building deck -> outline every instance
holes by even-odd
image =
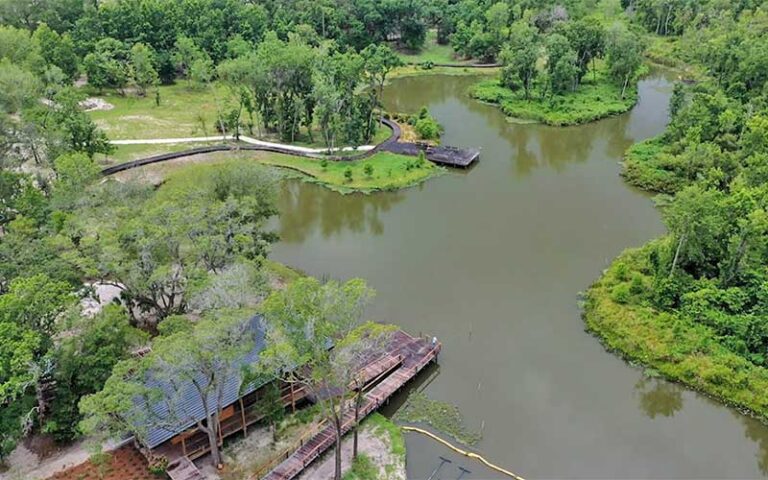
[[[402,331],[397,331],[383,360],[372,364],[372,371],[382,371],[383,378],[365,395],[360,412],[361,419],[378,409],[391,396],[417,375],[428,364],[436,360],[442,345],[435,340],[413,337]],[[335,443],[335,431],[333,425],[321,425],[319,429],[302,439],[295,450],[274,462],[276,466],[268,465],[264,466],[250,479],[281,480],[290,480],[296,477],[310,464]],[[342,424],[342,432],[347,433],[355,426],[354,409],[350,408],[344,416]],[[397,366],[391,370],[386,370],[386,366]],[[265,476],[261,475],[272,468]]]

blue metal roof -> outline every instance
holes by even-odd
[[[187,380],[177,384],[170,380],[160,380],[151,377],[147,379],[146,385],[151,388],[159,388],[166,399],[156,402],[151,408],[153,414],[152,425],[148,430],[145,441],[147,448],[154,448],[182,432],[194,426],[196,422],[206,418],[205,410],[201,399],[192,382]],[[254,337],[254,348],[238,362],[238,374],[228,380],[224,386],[221,406],[225,407],[237,401],[240,397],[252,392],[265,383],[252,383],[240,389],[243,378],[241,368],[256,363],[260,354],[265,349],[265,335],[261,315],[256,315],[249,321],[249,331]],[[209,397],[209,405],[217,405],[217,400],[213,392]],[[141,400],[137,400],[137,408],[150,408]],[[201,374],[198,383],[206,385],[208,380]],[[173,413],[168,408],[169,404],[173,405]]]

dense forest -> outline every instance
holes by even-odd
[[[768,304],[767,299],[768,265],[768,189],[768,10],[758,2],[633,2],[638,22],[651,33],[672,37],[666,48],[671,61],[697,67],[690,80],[676,83],[670,104],[671,123],[662,135],[634,145],[627,153],[623,175],[629,183],[659,194],[659,204],[669,235],[639,249],[625,253],[588,295],[588,322],[612,346],[666,374],[766,417],[768,409],[764,393],[768,378]]]
[[[365,144],[375,138],[383,86],[408,55],[424,48],[430,33],[453,52],[451,60],[499,64],[499,76],[474,88],[472,96],[500,104],[505,114],[527,116],[558,125],[577,123],[628,110],[636,100],[635,82],[645,71],[644,51],[670,65],[690,66],[675,85],[670,106],[671,122],[664,134],[631,147],[622,172],[628,183],[656,193],[669,234],[619,258],[587,295],[586,322],[608,345],[668,375],[768,417],[768,270],[768,5],[758,0],[351,0],[113,0],[0,0],[0,461],[26,436],[43,432],[63,444],[84,436],[120,407],[121,382],[136,353],[152,342],[164,346],[141,362],[169,361],[172,342],[182,342],[194,322],[224,338],[212,318],[246,316],[268,296],[277,269],[267,258],[276,235],[266,227],[276,213],[274,176],[254,165],[191,169],[170,178],[159,187],[100,179],[99,156],[116,148],[81,105],[89,93],[107,92],[164,102],[160,85],[180,84],[193,91],[222,92],[214,129],[235,136],[267,131],[288,142],[316,134],[324,147]],[[115,288],[117,301],[93,315],[84,314],[82,300],[92,297],[97,286]],[[425,110],[413,119],[423,139],[439,137],[439,125]],[[282,318],[280,301],[303,293],[290,291],[267,302],[275,318]],[[343,298],[344,287],[309,284],[302,285],[313,294],[328,288]],[[242,328],[234,319],[219,328]],[[357,284],[361,298],[370,293]]]

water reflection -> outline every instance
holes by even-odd
[[[371,234],[377,236],[383,234],[384,226],[380,216],[405,198],[402,193],[389,192],[372,195],[341,195],[319,186],[302,184],[297,180],[284,181],[278,204],[280,213],[279,222],[279,230],[281,241],[288,243],[300,243],[317,230],[325,239],[346,231]]]
[[[596,156],[607,158],[620,158],[625,150],[634,141],[629,131],[632,115],[624,115],[582,126],[568,127],[548,127],[537,124],[513,124],[499,113],[495,106],[483,104],[470,98],[466,91],[475,83],[484,80],[487,76],[465,76],[439,80],[429,82],[421,78],[397,79],[396,86],[385,91],[384,104],[391,111],[414,112],[422,105],[427,105],[446,129],[445,139],[458,146],[483,146],[482,158],[509,159],[516,177],[526,177],[542,166],[561,173],[570,164],[583,163]],[[461,118],[454,115],[457,110],[462,110]]]
[[[757,444],[758,450],[756,454],[758,467],[763,475],[768,475],[768,431],[763,423],[753,418],[745,416],[739,412],[734,411],[734,415],[738,416],[745,425],[745,436]]]
[[[642,377],[634,387],[639,396],[639,405],[644,414],[652,419],[660,415],[664,417],[671,417],[681,410],[683,406],[682,388],[675,384],[662,380],[654,378]]]
[[[339,278],[364,277],[378,291],[371,318],[395,323],[414,333],[421,331],[437,334],[445,346],[439,377],[423,376],[429,397],[458,405],[469,425],[485,425],[479,448],[488,458],[532,478],[753,478],[768,474],[768,430],[757,422],[734,417],[731,411],[678,386],[652,379],[637,383],[637,372],[606,352],[583,328],[574,295],[598,277],[601,268],[628,245],[639,245],[664,232],[658,213],[647,199],[631,191],[618,177],[617,163],[629,142],[659,134],[665,125],[669,83],[662,77],[642,82],[640,103],[631,113],[581,127],[561,129],[508,123],[497,109],[468,100],[464,92],[474,79],[459,76],[397,80],[385,92],[389,108],[413,111],[425,104],[446,128],[446,144],[482,147],[482,161],[466,175],[451,174],[397,194],[341,196],[312,185],[287,184],[280,200],[282,242],[275,245],[273,257],[316,276]],[[438,457],[451,454],[425,437],[407,435],[408,478],[427,478]],[[493,474],[471,466],[472,478],[493,478]],[[405,399],[407,389],[391,402],[389,414]],[[475,386],[482,381],[482,395]]]

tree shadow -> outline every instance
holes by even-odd
[[[682,388],[675,384],[660,379],[647,377],[643,376],[635,385],[635,390],[639,396],[639,406],[642,412],[647,416],[652,419],[658,416],[671,417],[681,410],[683,406]]]
[[[278,206],[280,213],[278,230],[281,241],[288,243],[302,243],[312,232],[319,232],[324,239],[348,230],[357,233],[367,233],[377,236],[383,234],[385,226],[380,216],[405,198],[404,193],[392,192],[384,192],[371,195],[356,194],[342,195],[320,186],[303,183],[297,180],[285,180],[282,185],[278,200]]]

